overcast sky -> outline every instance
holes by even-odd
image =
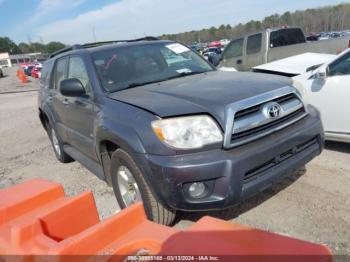
[[[280,14],[286,11],[291,11],[336,4],[350,1],[321,0],[226,0],[115,0],[0,0],[0,36],[8,36],[16,42],[41,41],[46,43],[50,41],[59,41],[69,44],[108,40],[137,38],[146,35],[152,35],[156,36],[166,33],[174,33],[206,28],[223,24],[229,24],[233,25],[246,22],[252,19],[259,20],[266,16],[276,13]]]

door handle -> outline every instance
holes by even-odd
[[[48,102],[52,102],[53,98],[52,96],[48,96],[47,100]]]
[[[236,62],[236,64],[242,64],[242,60],[240,59],[239,58]]]
[[[66,106],[70,105],[69,104],[69,103],[68,99],[64,99],[62,103]]]
[[[75,102],[74,103],[79,106],[85,106],[85,103],[79,100],[75,100]]]

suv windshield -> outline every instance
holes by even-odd
[[[181,77],[193,74],[198,74],[214,70],[205,60],[185,46],[178,43],[163,42],[151,43],[121,47],[117,46],[107,50],[97,51],[92,54],[92,57],[102,84],[106,90],[112,92],[151,83],[163,81],[174,78]]]

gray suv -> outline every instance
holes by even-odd
[[[230,210],[241,201],[268,187],[273,183],[303,166],[322,151],[324,143],[322,126],[319,113],[315,108],[304,103],[301,95],[293,86],[288,78],[264,74],[223,72],[217,70],[189,48],[177,42],[146,38],[129,41],[118,41],[77,45],[58,51],[45,63],[40,81],[39,103],[39,117],[51,140],[57,159],[64,163],[76,160],[113,187],[116,197],[121,208],[127,207],[138,201],[143,201],[146,213],[151,220],[168,225],[174,222],[176,210],[190,211]]]

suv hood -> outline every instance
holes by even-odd
[[[224,128],[225,107],[231,103],[292,84],[289,78],[267,74],[213,71],[207,73],[196,75],[182,77],[167,81],[128,89],[109,94],[108,96],[113,99],[119,101],[147,110],[160,117],[166,117],[204,113],[209,114],[216,118],[220,125]]]

